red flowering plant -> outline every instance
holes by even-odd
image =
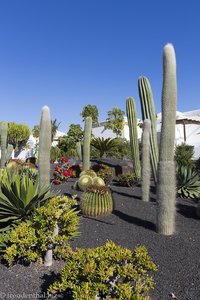
[[[58,160],[58,163],[55,168],[54,173],[54,178],[53,183],[57,185],[62,183],[66,181],[71,177],[73,176],[73,174],[68,158],[64,157],[60,157]]]
[[[71,177],[75,178],[79,177],[80,172],[81,174],[82,169],[82,165],[80,164],[75,164],[71,166],[69,170],[71,171],[72,175]]]

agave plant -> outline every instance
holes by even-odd
[[[95,148],[100,151],[100,157],[106,157],[106,152],[117,146],[118,142],[119,141],[115,138],[109,138],[105,139],[102,137],[103,138],[97,137],[99,138],[93,138],[91,142],[91,145]]]
[[[30,217],[33,213],[36,207],[43,205],[50,199],[56,195],[48,194],[49,188],[45,188],[40,193],[38,190],[38,177],[34,180],[30,179],[26,172],[23,177],[19,174],[14,172],[11,176],[9,172],[5,171],[1,176],[0,191],[0,223],[1,231],[7,229],[13,222],[16,223],[17,221],[26,219]]]
[[[200,197],[200,177],[198,173],[191,167],[182,166],[177,168],[177,176],[176,174],[177,180],[177,193],[179,197],[186,198],[192,198],[192,199]]]

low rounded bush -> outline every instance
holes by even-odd
[[[57,196],[52,199],[45,205],[36,209],[32,218],[21,223],[9,232],[9,236],[6,237],[7,246],[5,250],[4,258],[10,265],[19,260],[32,262],[36,261],[44,256],[46,251],[51,247],[50,249],[57,248],[57,253],[59,248],[66,247],[68,244],[69,240],[80,235],[77,231],[79,226],[78,212],[76,208],[78,202],[73,198],[63,197]],[[53,236],[56,225],[58,228],[58,235]],[[5,236],[3,241],[5,245]]]
[[[149,271],[156,271],[157,267],[148,254],[147,250],[144,246],[136,247],[134,252],[126,248],[116,245],[113,241],[109,241],[103,246],[91,249],[76,249],[76,251],[66,251],[62,258],[66,260],[67,263],[61,273],[61,277],[50,286],[48,291],[51,295],[59,293],[67,293],[70,299],[82,300],[87,299],[120,299],[149,300],[148,293],[154,286],[153,278],[149,275]]]
[[[118,184],[122,186],[131,187],[135,186],[137,184],[138,180],[135,174],[131,173],[125,173],[118,176]]]

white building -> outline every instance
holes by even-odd
[[[200,158],[200,109],[196,110],[182,113],[177,111],[176,116],[177,123],[181,124],[176,124],[175,139],[175,145],[181,144],[181,143],[185,142],[186,144],[194,146],[194,159]],[[114,138],[116,137],[112,130],[104,129],[105,122],[100,122],[100,124],[98,127],[97,125],[93,126],[92,132],[95,137]],[[127,119],[127,117],[124,117],[124,121],[125,123],[124,128],[122,132],[122,138],[129,140],[129,129]],[[157,134],[159,140],[161,129],[162,114],[160,112],[157,116]],[[141,141],[142,130],[138,125],[138,137]],[[138,123],[141,122],[138,118]]]

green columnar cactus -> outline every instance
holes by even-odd
[[[150,201],[149,200],[150,184],[151,171],[150,166],[150,136],[151,126],[151,122],[149,119],[145,119],[143,123],[143,127],[142,144],[142,188],[142,200],[146,202]]]
[[[12,157],[12,153],[14,148],[13,149],[13,145],[9,144],[8,143],[6,154],[6,161],[7,161]]]
[[[39,141],[39,155],[38,159],[39,177],[39,191],[41,191],[43,187],[51,185],[50,184],[50,159],[51,139],[51,120],[49,107],[45,106],[42,109],[40,122]]]
[[[164,47],[163,56],[163,77],[162,100],[162,123],[160,143],[160,147],[158,169],[157,198],[157,231],[162,234],[167,235],[173,235],[175,228],[175,210],[176,188],[175,166],[174,157],[175,128],[176,118],[176,103],[177,95],[176,72],[176,61],[175,52],[172,44],[168,44]]]
[[[104,186],[100,187],[94,185],[87,189],[87,190],[83,195],[81,201],[80,207],[83,214],[88,216],[92,216],[107,215],[112,213],[113,209],[113,202],[111,190],[109,188]]]
[[[128,97],[126,100],[126,109],[128,121],[129,130],[130,142],[133,160],[133,167],[137,178],[140,178],[141,172],[140,166],[139,149],[138,136],[137,125],[138,127],[137,122],[136,107],[134,99],[132,97]]]
[[[83,170],[88,170],[90,167],[90,143],[91,139],[92,125],[92,119],[90,116],[85,118],[84,134],[83,147]]]
[[[82,161],[82,144],[80,141],[76,143],[76,150],[79,160]]]
[[[7,122],[1,122],[0,125],[0,133],[1,149],[1,168],[4,168],[5,166],[6,161],[7,143],[8,124]]]
[[[150,144],[150,158],[154,181],[156,184],[157,180],[157,175],[158,155],[157,132],[156,127],[156,113],[154,103],[153,96],[149,80],[146,77],[142,76],[138,79],[138,84],[139,94],[141,105],[142,117],[143,121],[146,119],[152,120],[151,121]]]

